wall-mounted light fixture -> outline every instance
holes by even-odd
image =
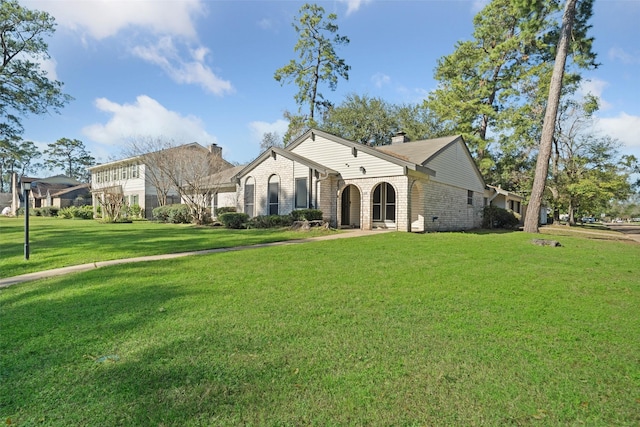
[[[361,167],[359,168],[362,173],[365,174],[366,174],[366,170],[363,166],[359,166]]]

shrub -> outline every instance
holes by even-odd
[[[168,221],[175,224],[187,224],[192,222],[192,216],[189,211],[189,209],[186,205],[180,204],[171,205],[169,210]]]
[[[323,220],[323,211],[316,209],[302,209],[298,210],[291,211],[291,216],[294,221],[301,221],[308,220],[306,221]]]
[[[78,207],[74,206],[70,206],[59,210],[57,216],[65,219],[73,219],[71,218],[80,219],[93,219],[93,207],[88,205]]]
[[[70,219],[73,217],[72,208],[68,207],[60,210],[59,209],[58,216],[58,217],[66,219]]]
[[[293,218],[289,215],[261,215],[253,218],[249,221],[248,228],[269,228],[286,227],[291,226],[293,222]]]
[[[142,209],[139,204],[132,204],[130,208],[130,212],[133,217],[139,218],[141,217]]]
[[[482,224],[483,228],[498,228],[513,229],[519,225],[519,218],[511,211],[501,208],[493,206],[486,206],[483,210],[483,220]]]
[[[54,206],[48,206],[50,207],[46,207],[40,208],[41,214],[43,216],[49,217],[53,217],[58,216],[59,208]]]
[[[246,228],[247,223],[249,219],[248,215],[244,213],[230,212],[220,214],[219,218],[220,222],[227,228],[233,229],[237,229]]]
[[[83,206],[77,207],[75,213],[75,218],[84,219],[93,219],[93,207],[89,205],[85,205]]]
[[[160,206],[155,208],[153,208],[152,213],[153,219],[160,222],[168,222],[169,212],[170,207],[168,205],[164,206]]]
[[[175,204],[171,205],[161,206],[153,209],[152,213],[155,220],[160,222],[179,223],[191,223],[192,219],[192,216],[187,206],[183,204]]]
[[[237,211],[236,207],[220,207],[215,210],[216,217],[217,216],[218,216],[225,213],[233,212],[237,212]]]

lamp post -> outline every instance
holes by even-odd
[[[21,185],[23,193],[25,204],[25,233],[24,256],[25,260],[29,260],[30,249],[29,246],[29,192],[31,189],[31,182],[27,181],[21,180]]]

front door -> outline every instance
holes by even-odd
[[[342,192],[341,205],[342,209],[341,214],[341,226],[350,226],[350,213],[351,205],[350,186],[346,186]]]

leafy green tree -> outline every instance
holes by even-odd
[[[399,130],[397,121],[394,116],[393,106],[380,98],[372,98],[365,95],[349,94],[340,105],[329,110],[322,124],[323,129],[331,133],[353,141],[368,145],[381,145],[388,144],[394,134]]]
[[[298,57],[276,71],[274,75],[275,80],[283,84],[293,81],[298,87],[298,92],[295,96],[295,100],[299,107],[299,116],[296,122],[301,120],[308,127],[316,126],[315,112],[330,107],[331,103],[323,96],[319,89],[321,83],[327,83],[331,91],[336,89],[339,76],[348,81],[348,72],[350,68],[342,58],[338,57],[335,47],[349,44],[349,38],[337,34],[338,27],[335,23],[338,15],[331,13],[325,17],[325,11],[323,7],[313,4],[304,4],[300,9],[294,21],[293,26],[299,37],[294,49]],[[306,115],[301,113],[306,105],[308,111]]]
[[[421,105],[393,105],[380,98],[372,97],[365,95],[349,94],[340,105],[329,109],[322,124],[322,128],[326,131],[354,141],[369,145],[384,145],[390,143],[391,139],[397,132],[404,131],[411,140],[416,140],[440,136],[448,131],[436,120],[431,113]]]
[[[57,111],[73,98],[62,92],[62,82],[48,79],[46,71],[41,69],[39,61],[49,58],[47,44],[43,38],[54,33],[55,27],[54,18],[45,12],[26,9],[15,0],[3,0],[0,4],[0,48],[2,55],[0,66],[0,139],[11,140],[23,132],[21,118],[28,114],[43,114],[50,111]]]
[[[545,112],[553,55],[556,49],[559,24],[556,20],[560,5],[554,0],[492,0],[474,19],[473,40],[459,42],[453,53],[440,59],[436,67],[435,78],[440,84],[425,103],[439,118],[464,136],[474,154],[480,168],[485,175],[500,169],[499,173],[512,174],[503,166],[495,166],[496,162],[502,159],[517,159],[520,164],[526,163],[531,153],[531,148],[536,148],[541,131],[541,117]],[[580,12],[572,46],[575,63],[582,67],[594,66],[594,56],[590,50],[592,40],[586,37],[586,20],[590,14],[590,8],[584,7]],[[567,74],[566,79],[574,84],[565,86],[565,90],[575,89],[579,74]]]
[[[95,158],[88,153],[82,141],[75,139],[61,138],[54,143],[50,143],[44,153],[47,157],[44,163],[50,169],[62,169],[67,176],[72,177],[84,182],[88,182],[90,177],[86,168],[95,165]]]
[[[42,156],[35,144],[30,141],[23,141],[17,142],[9,140],[0,140],[0,191],[9,191],[8,187],[11,181],[11,176],[15,171],[19,175],[25,175],[37,168],[41,167],[41,165],[33,162],[38,158]]]
[[[560,147],[561,154],[559,175],[554,181],[558,198],[556,202],[569,214],[569,223],[575,224],[576,215],[605,213],[610,207],[613,201],[625,201],[631,193],[631,187],[627,170],[617,157],[620,143],[608,137],[599,137],[586,133],[573,138],[563,138]]]

